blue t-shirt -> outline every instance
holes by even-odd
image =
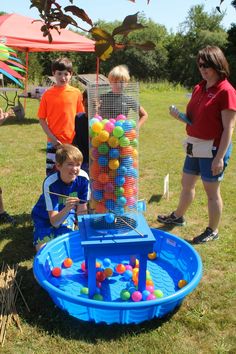
[[[32,219],[40,219],[49,220],[48,211],[61,211],[64,207],[66,198],[51,194],[48,193],[48,191],[65,195],[70,196],[77,197],[82,200],[84,200],[80,202],[82,203],[89,198],[89,178],[87,173],[81,169],[79,174],[75,180],[69,184],[67,184],[61,180],[59,171],[50,175],[44,180],[43,187],[43,194],[39,198],[32,211]],[[76,210],[72,209],[69,214],[74,214]]]

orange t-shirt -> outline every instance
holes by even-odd
[[[49,128],[59,141],[63,143],[72,143],[75,133],[75,115],[79,112],[84,112],[84,108],[82,102],[82,95],[79,89],[73,87],[69,85],[67,85],[60,87],[54,86],[46,91],[43,95],[40,104],[38,112],[38,118],[46,121]]]

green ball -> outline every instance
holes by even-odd
[[[133,147],[137,147],[138,145],[138,140],[137,139],[133,139],[132,141],[131,139],[130,145]]]
[[[129,120],[129,121],[132,125],[133,128],[137,127],[136,126],[136,121],[132,119]]]
[[[116,187],[115,190],[114,194],[117,196],[122,196],[124,193],[124,188],[122,187]]]
[[[113,135],[118,138],[122,137],[124,135],[124,131],[122,127],[118,126],[116,126],[113,131]]]
[[[98,152],[101,154],[107,154],[109,149],[108,145],[106,143],[102,143],[98,148]]]
[[[123,301],[127,301],[129,300],[131,295],[129,291],[127,289],[123,289],[120,293],[120,297]]]
[[[160,290],[154,290],[153,293],[156,297],[157,298],[162,298],[164,295],[162,291]]]
[[[93,299],[99,301],[103,301],[103,296],[100,294],[95,294],[93,297]]]
[[[94,137],[98,134],[95,132],[90,128],[89,129],[89,135],[90,137]]]
[[[83,295],[88,295],[89,293],[89,289],[87,287],[83,287],[80,291],[80,294]]]
[[[119,140],[120,146],[122,147],[126,147],[130,145],[130,140],[126,137],[121,137]]]

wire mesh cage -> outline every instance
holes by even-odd
[[[121,219],[116,217],[128,213],[133,213],[137,211],[138,191],[138,130],[139,108],[139,94],[138,83],[119,83],[105,84],[90,83],[88,87],[88,100],[89,134],[90,162],[91,197],[90,207],[95,214],[107,213],[106,220],[106,224],[117,222]]]

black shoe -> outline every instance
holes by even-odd
[[[213,230],[209,227],[207,227],[203,233],[196,237],[192,239],[191,243],[194,244],[198,244],[205,243],[209,241],[217,240],[219,237],[218,232],[213,232]]]
[[[11,216],[5,211],[4,212],[0,214],[0,224],[5,224],[7,223],[14,224],[16,223],[14,218]]]
[[[157,219],[160,223],[173,225],[180,226],[184,226],[186,224],[185,220],[182,216],[180,217],[176,217],[173,211],[170,215],[159,215],[158,214]]]

